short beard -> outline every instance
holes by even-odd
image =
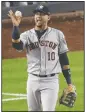
[[[45,29],[46,26],[44,24],[38,25],[35,24],[35,27],[38,29]]]
[[[36,27],[41,28],[44,26],[42,25],[36,25]]]

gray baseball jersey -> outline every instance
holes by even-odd
[[[59,60],[59,54],[61,54],[68,51],[68,49],[64,35],[60,30],[54,28],[48,27],[47,31],[42,35],[40,39],[38,39],[37,35],[34,28],[30,30],[26,31],[20,35],[20,39],[23,43],[23,49],[26,48],[27,53],[28,67],[27,71],[31,74],[48,75],[54,73],[58,74],[59,73],[61,72],[61,68]]]

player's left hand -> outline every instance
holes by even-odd
[[[76,94],[76,89],[74,85],[69,85],[68,87],[63,90],[63,93],[59,100],[59,103],[68,107],[73,107],[76,99],[77,93]]]

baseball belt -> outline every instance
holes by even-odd
[[[34,76],[43,77],[50,77],[55,76],[55,73],[48,75],[43,75],[33,74]]]

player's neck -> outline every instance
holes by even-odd
[[[35,26],[35,30],[45,30],[49,27],[47,25],[45,26],[40,26],[42,27]]]

